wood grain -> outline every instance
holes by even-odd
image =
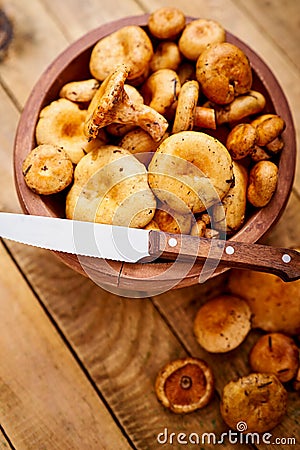
[[[38,303],[35,297],[1,244],[0,249],[1,270],[0,277],[0,305],[1,313],[0,356],[0,373],[1,387],[0,391],[1,425],[17,449],[47,448],[68,449],[113,448],[117,450],[121,448],[130,448],[120,431],[69,351]]]
[[[8,244],[29,281],[35,288],[36,293],[61,329],[63,334],[76,353],[135,446],[139,449],[149,449],[156,448],[156,436],[166,428],[171,432],[200,433],[212,431],[218,433],[227,430],[219,414],[218,397],[206,408],[185,417],[167,412],[158,402],[154,392],[154,382],[160,368],[171,360],[183,357],[187,354],[184,348],[163,320],[149,299],[125,299],[104,291],[90,281],[68,269],[52,255],[45,251],[15,244]],[[233,448],[227,443],[226,448]],[[43,265],[39,264],[43,258]]]
[[[40,443],[39,448],[58,448],[62,441],[65,449],[72,439],[71,448],[82,448],[80,436],[83,432],[96,440],[88,448],[127,449],[129,444],[120,435],[120,425],[136,449],[157,449],[156,435],[166,427],[172,432],[200,432],[227,430],[219,415],[219,396],[225,383],[231,378],[248,372],[247,356],[249,349],[259,333],[251,333],[241,347],[226,357],[213,357],[200,349],[192,333],[193,318],[200,304],[225,288],[226,274],[206,284],[163,294],[151,300],[125,299],[104,291],[90,281],[70,270],[49,252],[7,242],[12,258],[0,246],[0,258],[3,269],[0,274],[0,303],[7,315],[0,314],[0,340],[14,346],[14,356],[2,345],[1,350],[0,370],[18,394],[23,410],[28,418],[26,423],[13,394],[0,401],[1,421],[17,449],[32,448],[32,442]],[[12,148],[18,115],[33,85],[44,69],[68,43],[92,28],[109,20],[128,15],[136,14],[165,5],[174,5],[174,1],[154,0],[150,3],[143,0],[114,2],[91,0],[87,2],[76,0],[34,0],[27,2],[20,0],[2,0],[1,5],[13,20],[15,38],[5,59],[0,62],[0,138],[0,208],[9,211],[19,211],[12,177]],[[177,0],[176,5],[190,15],[215,18],[255,49],[272,68],[282,85],[291,105],[299,140],[300,107],[299,68],[292,59],[298,48],[297,32],[298,2],[247,2],[235,0],[189,1]],[[217,394],[212,404],[207,408],[188,416],[174,416],[159,405],[154,394],[153,385],[157,372],[164,363],[187,354],[203,357],[211,363],[216,377]],[[282,218],[264,242],[284,246],[299,246],[300,198],[299,160],[295,183],[296,195],[292,196]],[[299,394],[289,394],[289,411],[282,424],[273,431],[273,436],[284,437],[295,435],[299,441]],[[84,366],[93,384],[89,382],[70,353],[69,347]],[[65,341],[60,338],[45,314],[43,307],[63,334]],[[111,420],[98,395],[98,391],[110,407]],[[32,365],[37,361],[37,371],[30,377]],[[0,448],[8,448],[0,433]],[[10,415],[2,415],[3,406],[10,409]],[[107,434],[99,424],[103,416]],[[28,290],[28,286],[22,277],[29,283],[36,297]],[[40,348],[39,355],[31,353],[33,348]],[[285,445],[276,445],[277,449],[287,449]],[[66,402],[72,396],[78,402]],[[52,415],[54,407],[61,415]],[[228,445],[224,448],[236,449],[236,445]],[[60,389],[53,393],[55,384]],[[260,445],[260,449],[267,450],[266,446]]]

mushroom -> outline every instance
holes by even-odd
[[[199,86],[198,81],[192,80],[190,81],[186,81],[182,87],[179,93],[175,116],[173,126],[172,133],[177,133],[180,131],[184,131],[191,130],[195,127],[211,128],[216,129],[215,114],[214,109],[201,107],[197,106],[199,91]]]
[[[210,100],[218,104],[227,104],[232,102],[236,96],[247,93],[251,89],[252,81],[252,70],[248,58],[242,50],[234,45],[227,42],[224,42],[211,45],[204,50],[200,55],[196,64],[196,76],[202,88],[204,95]]]
[[[232,269],[229,274],[228,283],[229,292],[233,295],[237,295],[246,300],[250,307],[252,312],[252,327],[262,329],[268,332],[279,332],[291,335],[300,334],[300,281],[295,281],[291,283],[285,283],[277,276],[270,274],[246,270],[240,270]]]
[[[264,95],[257,91],[251,90],[247,94],[236,97],[230,104],[223,106],[218,105],[212,102],[206,102],[203,106],[209,107],[215,109],[216,119],[217,124],[220,125],[227,123],[231,124],[239,121],[247,117],[257,114],[263,110],[265,106],[266,102]]]
[[[283,141],[281,135],[285,128],[285,123],[283,119],[279,116],[275,114],[263,114],[252,121],[251,124],[256,130],[258,138],[257,141],[257,145],[262,147],[266,147],[270,152],[275,153],[279,152],[283,147]]]
[[[233,350],[243,342],[251,328],[251,311],[247,303],[243,300],[237,297],[230,295],[220,295],[209,300],[201,306],[196,315],[194,322],[194,334],[199,344],[206,350],[212,353],[224,353]]]
[[[243,225],[245,219],[247,202],[247,193],[248,173],[245,167],[233,160],[233,168],[234,182],[225,197],[223,198],[222,203],[224,215],[219,222],[214,217],[214,225],[217,230],[223,231],[225,230],[227,234],[231,235]],[[216,209],[220,211],[221,207]]]
[[[261,336],[252,348],[249,355],[249,361],[251,368],[254,372],[264,372],[273,373],[282,382],[287,382],[294,378],[297,372],[299,365],[299,350],[292,338],[281,333],[272,333]]]
[[[231,155],[234,160],[238,160],[243,158],[251,154],[256,145],[257,139],[257,134],[255,128],[251,124],[247,123],[242,123],[235,126],[230,132],[227,137],[226,146]]]
[[[158,399],[163,406],[178,414],[183,413],[188,413],[204,407],[209,403],[213,396],[214,390],[214,383],[213,374],[210,368],[206,362],[200,359],[188,357],[187,358],[175,360],[165,365],[160,371],[157,376],[155,384],[155,391]]]
[[[249,175],[249,182],[247,190],[247,199],[253,206],[258,207],[263,207],[267,205],[270,201],[276,189],[278,177],[278,168],[274,162],[268,161],[258,161],[251,169]]]
[[[225,41],[225,31],[223,27],[217,22],[213,20],[203,19],[197,19],[187,24],[182,33],[178,43],[180,51],[187,59],[191,60],[196,61],[202,52],[210,45],[218,43],[221,43]]]
[[[196,221],[192,226],[190,234],[193,236],[204,237],[206,232],[206,223],[200,218],[196,220]]]
[[[106,136],[104,131],[99,133],[95,142],[88,142],[84,133],[84,125],[87,114],[87,111],[82,109],[75,103],[64,98],[61,98],[52,102],[41,110],[36,128],[36,140],[38,145],[45,144],[49,144],[57,146],[65,150],[74,164],[77,164],[85,154],[102,144],[106,142]]]
[[[33,149],[23,162],[22,170],[27,186],[35,193],[43,195],[48,195],[60,192],[70,185],[73,179],[73,164],[67,153],[62,149],[56,146],[43,144],[45,145],[40,145]]]
[[[156,10],[149,16],[148,22],[148,26],[151,34],[156,37],[160,39],[167,39],[172,40],[176,38],[180,33],[184,29],[186,21],[185,16],[183,12],[177,8],[171,7],[164,7]]]
[[[59,96],[75,102],[88,102],[92,99],[100,84],[98,80],[94,79],[88,79],[86,80],[69,82],[62,87],[59,93]]]
[[[149,165],[149,184],[158,198],[164,203],[168,204],[171,209],[186,214],[187,207],[194,213],[202,212],[222,199],[228,191],[232,182],[232,161],[228,151],[218,140],[202,132],[184,131],[171,135],[160,144]]]
[[[159,43],[150,62],[150,69],[154,72],[161,69],[170,69],[176,71],[180,64],[182,58],[177,43],[168,41],[164,41]]]
[[[160,144],[161,140],[157,142],[153,140],[151,136],[145,131],[139,128],[134,128],[136,129],[130,131],[123,136],[118,145],[128,150],[133,154],[148,153],[155,152],[157,148]],[[165,139],[168,135],[166,132],[162,139]]]
[[[252,373],[237,380],[233,380],[224,386],[220,407],[220,411],[223,419],[230,428],[249,433],[263,433],[272,429],[280,423],[286,413],[287,407],[287,392],[276,376],[272,374],[258,373]],[[240,428],[243,423],[243,429]]]
[[[156,206],[156,200],[148,184],[146,168],[129,151],[117,146],[105,145],[84,156],[75,168],[73,185],[67,195],[66,204],[66,217],[71,219],[142,228],[148,224],[153,218]]]
[[[160,69],[152,74],[147,80],[143,86],[142,91],[146,104],[153,108],[162,115],[166,114],[168,110],[177,99],[178,95],[180,91],[180,82],[176,72],[170,69]]]
[[[123,64],[128,67],[128,80],[134,82],[147,71],[151,59],[153,55],[153,49],[151,41],[147,34],[141,27],[133,25],[129,25],[118,30],[99,40],[93,48],[90,59],[90,71],[94,78],[101,81],[105,80],[114,70],[118,65]]]
[[[296,391],[300,391],[300,366],[297,371],[296,375],[293,381],[293,389]]]
[[[164,205],[158,206],[154,215],[154,220],[158,226],[160,230],[165,232],[179,234],[189,234],[191,229],[192,218],[192,214],[186,214],[184,215],[177,212],[171,210]]]
[[[108,76],[103,82],[90,103],[85,123],[85,135],[91,139],[96,137],[100,128],[104,127],[112,123],[133,124],[142,128],[148,132],[155,141],[159,141],[164,134],[168,126],[166,119],[154,109],[139,102],[137,103],[132,101],[124,89],[124,84],[128,74],[128,70],[124,65],[120,65],[110,76]]]
[[[180,80],[181,86],[187,81],[194,80],[195,78],[195,68],[194,64],[185,60],[180,64],[180,65],[177,71],[178,76]]]

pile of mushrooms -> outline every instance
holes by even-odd
[[[223,230],[230,235],[236,232],[245,222],[248,204],[258,208],[267,205],[276,189],[278,174],[275,156],[283,149],[284,142],[281,136],[285,126],[284,119],[264,111],[266,102],[262,93],[252,90],[252,70],[248,58],[241,49],[226,41],[226,32],[218,22],[207,19],[198,19],[187,23],[183,12],[176,8],[160,8],[149,15],[147,27],[128,25],[99,40],[92,49],[89,65],[90,78],[85,80],[73,80],[61,87],[58,98],[42,109],[36,128],[36,147],[24,162],[23,171],[26,183],[36,194],[49,195],[66,190],[66,217],[168,231],[215,238]],[[216,138],[220,126],[228,137],[223,142]],[[60,173],[60,168],[65,167],[67,158],[69,163],[68,175]],[[213,207],[221,202],[224,210],[223,217],[219,217],[219,208]],[[165,212],[164,220],[159,219],[159,208]],[[194,220],[186,220],[188,213],[194,215]],[[166,221],[166,214],[171,217],[174,226],[170,226],[170,219]],[[118,163],[120,172],[115,171]]]

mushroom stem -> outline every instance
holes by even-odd
[[[149,133],[155,141],[159,141],[163,136],[168,126],[167,120],[160,114],[152,108],[130,98],[127,93],[124,87],[125,80],[128,76],[128,68],[121,64],[112,74],[105,79],[96,93],[91,102],[88,109],[87,118],[85,124],[85,134],[89,139],[93,139],[97,136],[99,129],[112,123],[133,124],[139,126]]]
[[[115,122],[125,124],[131,123],[136,125],[148,132],[154,141],[158,142],[163,136],[168,127],[168,122],[162,115],[152,108],[146,105],[142,104],[133,104],[128,97],[127,99],[123,99],[123,102],[118,104],[111,112],[112,116],[111,115],[112,122]]]
[[[197,106],[195,110],[194,121],[194,128],[201,128],[216,129],[216,118],[215,111],[213,108],[209,108],[200,106]]]

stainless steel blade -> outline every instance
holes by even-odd
[[[149,231],[138,229],[65,219],[9,213],[2,213],[0,215],[0,237],[6,238],[12,240],[25,244],[56,251],[81,255],[127,262],[136,262],[145,257],[149,257]]]

